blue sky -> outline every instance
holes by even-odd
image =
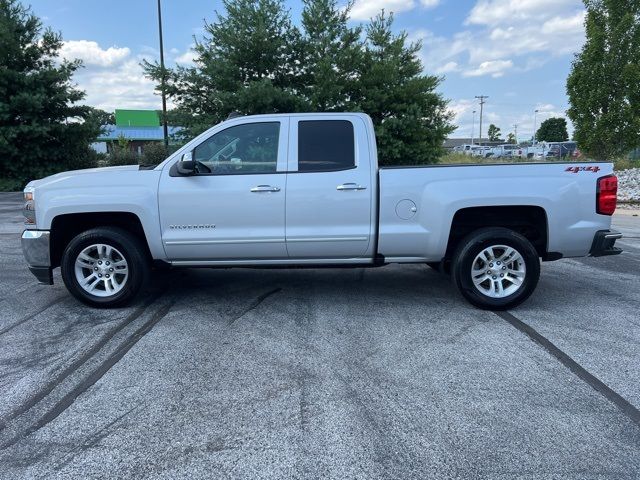
[[[352,23],[365,22],[381,8],[395,13],[395,29],[407,31],[410,38],[424,42],[420,53],[426,72],[445,76],[440,91],[449,99],[458,129],[453,136],[471,136],[473,109],[479,110],[474,95],[488,95],[483,130],[486,134],[488,123],[495,123],[506,133],[518,126],[518,138],[525,139],[532,135],[535,109],[539,109],[538,122],[551,116],[563,116],[567,106],[565,82],[574,53],[579,50],[584,40],[583,5],[580,0],[356,0],[351,13]],[[156,0],[111,0],[107,2],[92,0],[26,0],[47,25],[62,32],[65,42],[62,55],[69,58],[81,58],[86,65],[74,79],[87,93],[86,103],[108,110],[119,108],[159,108],[160,100],[153,92],[153,83],[143,77],[139,64],[143,58],[153,59],[158,57]],[[192,37],[202,35],[203,19],[212,20],[216,9],[222,9],[220,0],[163,0],[163,19],[166,61],[170,64],[191,62]],[[301,1],[286,0],[295,22],[299,21]],[[478,130],[478,117],[476,113],[476,134]]]

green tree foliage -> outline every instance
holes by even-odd
[[[115,125],[115,115],[113,112],[109,112],[99,109],[91,107],[87,107],[88,111],[88,114],[86,118],[86,122],[91,122],[94,124],[102,126],[107,125]]]
[[[144,63],[146,73],[158,82],[165,76],[167,93],[176,106],[171,115],[172,123],[186,127],[185,136],[192,137],[226,118],[233,111],[248,114],[312,111],[362,111],[372,116],[377,134],[381,164],[434,163],[441,155],[444,138],[454,130],[446,101],[436,90],[442,78],[422,74],[422,66],[418,58],[419,44],[407,44],[407,34],[394,35],[391,30],[393,18],[380,13],[366,28],[364,39],[360,27],[352,28],[347,25],[349,4],[343,11],[336,0],[304,0],[301,29],[294,27],[281,0],[223,0],[224,13],[216,12],[217,22],[205,24],[205,38],[196,41],[194,66],[162,70],[158,64]]]
[[[517,144],[517,140],[515,134],[512,132],[508,134],[506,142],[509,144]]]
[[[383,11],[366,26],[366,46],[358,80],[359,89],[354,96],[352,108],[369,114],[374,122],[378,144],[378,152],[381,164],[386,165],[435,163],[443,153],[443,141],[455,128],[450,124],[451,116],[447,109],[447,101],[435,91],[442,78],[422,74],[422,65],[417,55],[421,47],[419,43],[407,44],[406,32],[395,36],[391,31],[393,15],[386,16]]]
[[[587,9],[586,24],[586,41],[580,54],[576,56],[566,85],[570,103],[568,114],[575,127],[575,139],[584,153],[592,158],[607,160],[626,154],[640,144],[640,0],[583,0]]]
[[[60,34],[47,29],[43,31],[41,22],[30,10],[15,0],[0,0],[0,177],[4,180],[3,185],[19,188],[32,178],[39,178],[66,169],[81,168],[95,165],[96,156],[88,145],[98,136],[99,129],[94,122],[85,122],[89,115],[88,107],[76,105],[84,98],[84,93],[74,88],[71,81],[72,75],[80,66],[80,61],[60,61],[58,57],[62,42]]]
[[[566,119],[558,117],[553,117],[543,121],[540,126],[536,134],[537,141],[558,142],[567,141],[569,138]]]
[[[497,125],[491,124],[490,125],[488,129],[488,136],[489,140],[493,142],[499,141],[503,140],[501,138],[501,129],[496,126]]]
[[[336,0],[304,0],[304,8],[302,14],[302,25],[304,33],[300,46],[302,52],[300,70],[301,93],[307,99],[310,110],[319,111],[339,110],[348,108],[348,100],[356,89],[357,70],[362,56],[362,45],[360,39],[362,29],[358,27],[352,29],[347,26],[350,4],[344,9],[339,9]]]

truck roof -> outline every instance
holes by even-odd
[[[240,118],[264,118],[299,116],[337,116],[335,115],[344,116],[355,116],[368,119],[370,118],[368,114],[361,112],[294,112],[290,113],[278,113],[266,114],[244,115],[240,114],[228,120],[236,120]]]

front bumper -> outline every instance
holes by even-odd
[[[616,255],[622,253],[622,249],[614,246],[616,240],[622,238],[622,234],[618,232],[607,230],[602,230],[597,232],[596,231],[590,252],[590,256],[597,257],[611,255]]]
[[[24,256],[30,270],[40,283],[51,285],[53,284],[53,279],[50,255],[50,232],[42,230],[25,230],[22,235],[21,244]]]

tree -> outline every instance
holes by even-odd
[[[563,142],[568,140],[569,138],[566,119],[558,117],[553,117],[543,121],[536,134],[537,141],[558,142]]]
[[[391,31],[393,17],[381,13],[367,26],[364,40],[361,27],[349,28],[348,21],[349,3],[344,11],[335,0],[305,0],[300,31],[293,26],[281,0],[223,0],[225,11],[213,24],[205,23],[206,37],[196,43],[195,66],[162,70],[158,64],[144,63],[147,75],[159,82],[163,77],[167,79],[166,92],[177,107],[172,113],[174,122],[187,128],[184,135],[192,136],[221,121],[233,110],[247,114],[308,111],[363,111],[372,117],[377,134],[379,156],[383,164],[416,163],[434,163],[442,153],[444,138],[454,130],[447,102],[436,90],[442,81],[440,77],[424,75],[418,55],[420,44],[407,44],[406,32],[395,36]]]
[[[95,158],[88,146],[97,137],[99,130],[93,122],[87,122],[89,108],[78,104],[84,97],[84,93],[73,87],[71,81],[73,73],[81,66],[81,61],[59,61],[59,51],[62,45],[61,35],[49,29],[43,31],[41,21],[16,0],[0,0],[0,177],[7,183],[2,187],[20,188],[30,179],[39,178],[66,169],[94,166]]]
[[[489,128],[488,129],[488,135],[489,141],[495,142],[503,140],[499,137],[501,137],[501,129],[494,125],[495,124],[490,124]]]
[[[586,30],[586,42],[574,61],[567,82],[567,89],[570,105],[568,115],[575,127],[575,138],[585,155],[602,160],[608,160],[627,153],[640,145],[640,48],[640,0],[584,0],[587,11],[585,24]]]
[[[360,39],[362,31],[361,27],[350,29],[347,25],[351,3],[344,9],[338,7],[336,0],[304,0],[304,8],[302,14],[303,39],[302,37],[301,91],[308,101],[310,109],[316,111],[345,110],[349,99],[356,88],[357,73],[362,53],[362,45]]]
[[[296,79],[299,75],[301,51],[300,33],[291,23],[288,12],[284,9],[282,0],[223,0],[224,14],[216,12],[217,20],[213,23],[205,23],[205,37],[201,40],[195,39],[195,66],[162,70],[158,63],[143,62],[146,74],[160,83],[163,75],[166,79],[165,93],[178,105],[173,114],[174,120],[186,128],[185,134],[191,136],[196,135],[225,119],[233,111],[249,114],[304,111],[300,96],[296,95]]]
[[[115,115],[114,113],[91,107],[87,107],[88,111],[86,121],[94,123],[101,126],[108,125],[115,125]]]
[[[510,132],[507,137],[507,138],[506,142],[509,144],[517,144],[517,140],[515,134],[512,132]]]
[[[443,140],[456,128],[450,123],[452,116],[447,108],[448,102],[435,90],[443,80],[439,77],[422,74],[423,67],[417,55],[421,48],[421,43],[407,44],[407,34],[403,32],[397,35],[392,34],[393,15],[386,16],[383,10],[366,27],[366,41],[359,73],[358,90],[353,94],[351,108],[369,114],[373,121],[376,133],[380,163],[386,165],[435,163],[443,153]]]

